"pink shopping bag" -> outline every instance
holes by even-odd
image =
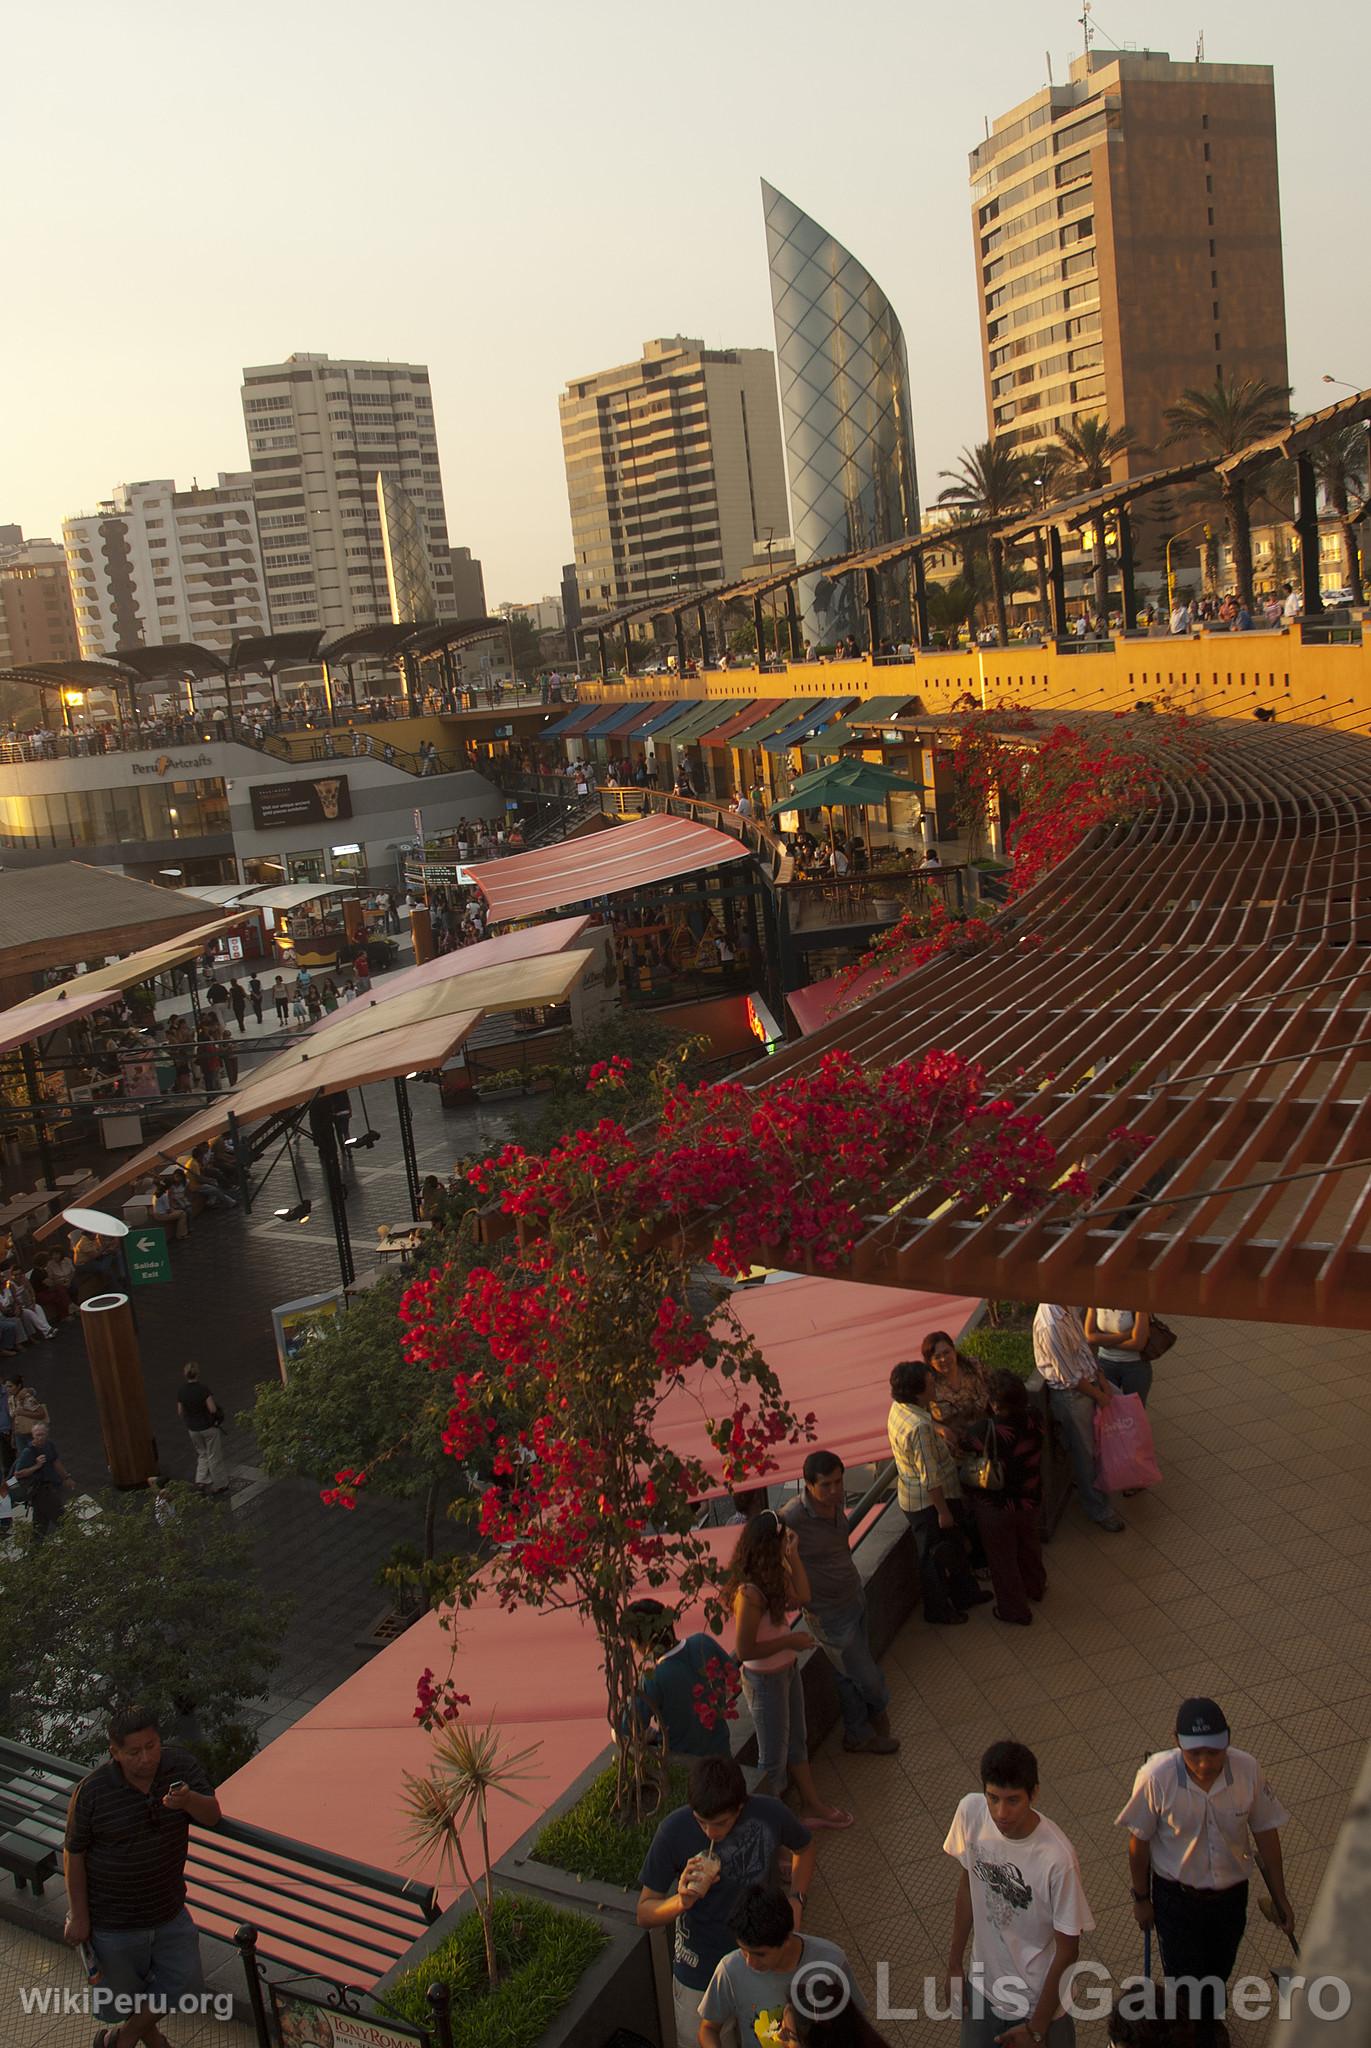
[[[1100,1488],[1107,1493],[1149,1488],[1161,1484],[1161,1475],[1144,1406],[1139,1395],[1115,1393],[1107,1404],[1096,1407],[1094,1419],[1096,1456]]]

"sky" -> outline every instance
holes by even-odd
[[[239,0],[215,13],[177,0],[71,0],[7,12],[0,105],[5,290],[0,305],[0,521],[58,537],[63,516],[90,510],[120,482],[171,476],[181,485],[246,465],[239,372],[299,350],[430,365],[451,539],[482,558],[491,603],[554,593],[571,548],[556,399],[567,380],[636,357],[645,338],[685,332],[718,346],[774,346],[759,184],[764,175],[853,250],[890,297],[907,335],[920,494],[929,503],[962,447],[985,437],[966,162],[986,123],[1065,72],[1081,41],[1076,0],[1047,7],[1011,0],[933,7],[868,0],[698,0],[674,8],[596,0],[575,9],[545,0],[412,0],[397,8],[340,0]],[[1283,0],[1105,1],[1097,38],[1193,57],[1200,29],[1208,60],[1275,64],[1291,375],[1301,410],[1329,400],[1322,373],[1371,385],[1371,268],[1365,253],[1365,90],[1371,70],[1371,12],[1361,0],[1328,0],[1316,17],[1298,17]]]

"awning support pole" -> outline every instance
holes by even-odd
[[[1060,530],[1053,524],[1048,529],[1049,576],[1052,604],[1052,629],[1055,638],[1062,639],[1068,637],[1069,625],[1067,613],[1063,555]]]
[[[55,1187],[54,1164],[49,1143],[40,1085],[32,1043],[26,1041],[20,1050],[29,1103],[33,1110],[37,1147],[43,1179],[50,1186]]]
[[[395,1076],[394,1087],[404,1166],[412,1220],[419,1221],[420,1207],[420,1186],[414,1140],[411,1106],[409,1100],[406,1078]]]
[[[921,550],[913,556],[913,602],[916,649],[930,645],[930,634],[926,572],[923,554]]]
[[[1134,571],[1134,554],[1130,515],[1127,505],[1120,505],[1116,512],[1121,583],[1121,594],[1124,635],[1134,628],[1137,606]]]
[[[1317,501],[1317,479],[1311,454],[1303,453],[1296,457],[1297,493],[1295,523],[1299,544],[1303,611],[1305,615],[1321,615],[1325,610],[1321,590]]]
[[[791,661],[798,664],[802,657],[802,637],[794,582],[786,584],[786,595],[787,615]]]

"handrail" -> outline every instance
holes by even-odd
[[[376,1958],[381,1975],[440,1914],[435,1887],[226,1815],[213,1829],[192,1826],[186,1865],[191,1903],[198,1914],[230,1929],[247,1916],[262,1929],[262,1953],[295,1966],[305,1956],[322,1962],[328,1975],[339,1962],[355,1964],[359,1954]],[[25,1815],[36,1824],[63,1826],[70,1793],[87,1772],[78,1764],[0,1737],[0,1802],[20,1817],[3,1823],[10,1832],[22,1831]],[[330,1946],[331,1937],[347,1944],[347,1952]],[[39,1783],[36,1773],[59,1783]]]

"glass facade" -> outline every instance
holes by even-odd
[[[0,847],[134,846],[139,843],[201,838],[231,832],[228,798],[220,777],[33,795],[0,795]]]
[[[907,356],[902,329],[880,287],[847,250],[781,193],[762,183],[794,543],[797,561],[843,554],[894,540],[919,530],[918,495],[909,407]],[[850,632],[865,637],[859,596],[847,578],[838,584],[817,576],[799,585],[805,635],[816,645],[829,645]],[[907,603],[889,622],[905,631]]]

